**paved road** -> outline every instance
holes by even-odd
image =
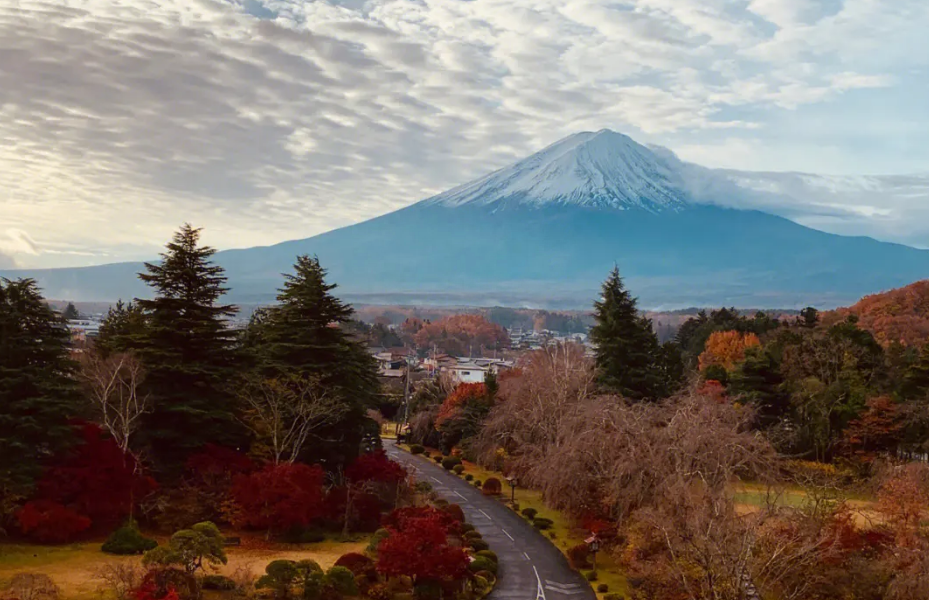
[[[430,483],[439,496],[462,507],[467,519],[482,535],[499,558],[499,580],[489,600],[596,600],[596,596],[582,577],[570,567],[564,555],[526,521],[496,499],[485,497],[477,488],[443,469],[430,460],[412,455],[395,447],[394,441],[384,440],[385,448],[390,457],[406,466],[418,480]]]

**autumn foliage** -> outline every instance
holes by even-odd
[[[237,507],[233,518],[237,525],[250,528],[282,532],[298,527],[306,527],[324,514],[324,471],[318,466],[282,463],[277,465],[270,465],[250,475],[240,475],[235,478],[231,493]]]
[[[872,333],[877,341],[885,346],[897,341],[905,346],[921,346],[929,341],[929,280],[923,280],[904,287],[878,294],[866,296],[853,306],[836,310],[823,316],[823,323],[828,324],[841,321],[852,314],[858,317],[860,327]]]
[[[87,517],[54,501],[45,500],[29,501],[20,510],[17,515],[21,532],[29,538],[42,543],[65,543],[74,540],[77,536],[90,528],[91,520]]]
[[[482,348],[502,348],[508,346],[509,342],[508,334],[504,328],[491,322],[479,315],[464,314],[445,317],[435,322],[423,324],[414,337],[415,344],[422,348],[431,348],[435,346],[442,352],[455,355],[465,355],[469,350],[478,351]]]
[[[436,427],[440,428],[445,422],[458,417],[461,409],[471,402],[479,402],[484,400],[486,396],[486,386],[482,383],[463,383],[458,385],[442,404],[436,419]]]
[[[735,331],[722,331],[712,333],[707,340],[704,350],[699,357],[699,367],[701,371],[712,365],[717,365],[729,370],[744,359],[746,349],[760,345],[760,339],[753,333],[742,333]]]
[[[388,576],[408,576],[418,583],[426,581],[439,582],[457,582],[468,576],[468,556],[461,547],[450,546],[448,537],[456,531],[457,523],[443,512],[429,507],[396,510],[387,520],[390,534],[378,547],[377,571]]]
[[[345,471],[346,479],[354,483],[364,482],[399,483],[407,477],[407,471],[398,463],[389,459],[383,449],[379,449],[363,455],[356,459]]]

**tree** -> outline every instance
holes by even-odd
[[[145,371],[141,363],[133,353],[114,353],[105,358],[97,349],[90,349],[82,354],[79,361],[80,367],[78,377],[83,385],[86,397],[90,400],[95,409],[96,419],[111,435],[124,455],[131,455],[130,440],[141,424],[142,417],[149,409],[150,394],[141,389],[145,379]]]
[[[403,518],[398,524],[387,527],[391,534],[379,544],[378,549],[377,571],[389,576],[409,576],[418,584],[428,582],[457,582],[468,576],[468,556],[462,548],[450,546],[448,542],[449,531],[446,517],[434,513],[424,514]]]
[[[435,322],[422,324],[413,338],[417,347],[430,349],[434,346],[441,352],[461,356],[467,354],[482,353],[484,349],[500,350],[509,346],[509,339],[506,330],[480,315],[472,314],[460,314],[445,317]]]
[[[366,416],[366,409],[375,405],[380,391],[375,362],[362,345],[348,336],[339,326],[351,318],[353,310],[330,293],[336,286],[325,281],[326,272],[315,257],[299,256],[293,274],[288,274],[278,297],[278,304],[268,309],[249,336],[258,342],[249,348],[255,357],[258,371],[263,378],[286,379],[294,376],[314,378],[334,404],[340,406],[340,418],[313,431],[301,457],[305,462],[321,462],[333,470],[359,454],[362,440],[368,431],[375,433],[377,428]]]
[[[242,421],[256,436],[260,444],[266,448],[274,464],[295,462],[300,455],[308,437],[313,431],[336,422],[340,419],[346,408],[322,388],[317,379],[293,375],[285,378],[268,379],[254,378],[247,380],[237,393],[241,403],[245,409]]]
[[[94,342],[94,347],[101,356],[105,358],[111,354],[127,352],[137,350],[141,347],[146,327],[146,315],[138,304],[131,302],[125,304],[120,300],[108,310],[107,316],[101,324],[97,337]]]
[[[600,384],[605,388],[632,399],[655,398],[662,386],[660,379],[660,370],[656,365],[660,354],[658,341],[648,320],[639,316],[636,305],[637,301],[625,288],[618,269],[614,268],[602,287],[602,298],[595,303],[596,324],[590,331],[590,337],[596,346],[596,358]]]
[[[759,338],[753,333],[747,333],[743,334],[736,331],[719,331],[711,334],[707,340],[704,351],[699,356],[699,367],[701,371],[712,365],[718,365],[730,371],[745,358],[745,353],[748,348],[756,347],[761,345]]]
[[[62,316],[67,320],[75,320],[80,318],[80,314],[76,308],[73,303],[69,302],[65,310],[63,311]]]
[[[147,552],[143,557],[143,565],[150,566],[168,567],[179,566],[188,574],[192,574],[199,570],[203,570],[205,565],[225,565],[228,561],[224,549],[224,539],[216,525],[210,522],[202,522],[194,525],[189,529],[179,530],[173,534],[166,545],[162,545]]]
[[[146,324],[140,340],[139,356],[148,372],[146,386],[154,401],[154,408],[145,418],[144,434],[156,462],[164,468],[177,471],[187,456],[207,443],[234,446],[241,435],[233,414],[233,399],[228,387],[235,375],[234,333],[225,322],[236,312],[232,306],[219,304],[219,299],[227,290],[223,286],[226,280],[222,268],[211,263],[215,249],[199,245],[200,230],[185,224],[168,244],[160,264],[146,263],[146,272],[138,276],[156,292],[153,300],[136,300],[145,315]]]
[[[269,465],[260,471],[247,475],[239,475],[235,477],[232,489],[232,496],[237,506],[237,514],[233,520],[239,525],[259,529],[266,529],[270,533],[283,533],[294,528],[304,528],[323,515],[323,488],[324,474],[321,467],[314,465],[280,463],[276,465]]]
[[[71,378],[77,365],[69,358],[70,335],[62,318],[46,305],[34,281],[28,279],[15,281],[0,278],[0,507],[6,504],[5,499],[28,492],[41,469],[42,461],[67,447],[75,438],[75,431],[69,423],[70,418],[79,413],[79,396]]]

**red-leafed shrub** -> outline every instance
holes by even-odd
[[[448,546],[448,531],[438,514],[413,518],[401,519],[402,528],[392,529],[390,535],[379,544],[377,570],[388,576],[409,576],[419,584],[425,581],[460,581],[468,576],[468,557],[463,548]]]
[[[404,529],[412,522],[422,520],[429,520],[437,522],[442,526],[445,531],[456,534],[460,532],[460,527],[461,523],[448,513],[443,510],[428,506],[419,506],[417,507],[406,507],[394,510],[383,518],[383,525],[389,529],[400,530]]]
[[[584,569],[590,567],[589,556],[590,551],[586,543],[581,543],[571,547],[568,551],[568,555],[571,565],[576,569]]]
[[[389,459],[383,448],[360,456],[346,470],[345,474],[347,479],[353,483],[368,482],[397,483],[407,478],[407,471],[399,464]]]
[[[463,510],[460,505],[456,504],[450,504],[441,509],[455,521],[462,523],[465,521],[465,516]]]
[[[105,435],[98,425],[84,424],[81,431],[83,440],[66,455],[55,461],[47,470],[37,486],[37,499],[55,502],[91,519],[92,524],[100,528],[110,528],[118,524],[129,515],[131,502],[138,502],[158,488],[154,479],[141,474],[133,457],[122,452],[113,439]]]
[[[483,485],[482,489],[483,495],[494,496],[502,494],[502,485],[499,479],[492,477],[486,480]]]
[[[298,527],[306,527],[323,515],[324,507],[324,496],[323,489],[324,473],[320,467],[300,464],[269,465],[263,469],[249,475],[240,475],[235,478],[232,489],[232,495],[238,509],[236,520],[238,526],[282,532]]]
[[[375,563],[371,558],[359,553],[349,553],[342,556],[336,561],[334,566],[339,566],[347,568],[356,576],[364,576],[371,579],[376,577]]]
[[[90,528],[92,519],[73,510],[53,501],[43,500],[27,502],[20,510],[17,515],[20,528],[23,534],[36,541],[43,543],[66,543],[74,540],[77,536]]]
[[[197,478],[206,481],[231,479],[235,475],[251,473],[256,470],[256,465],[250,457],[236,450],[212,444],[206,444],[201,451],[190,456],[186,463],[187,470]]]
[[[147,572],[138,588],[131,591],[132,600],[191,600],[201,596],[199,583],[194,575],[182,569],[157,567],[151,569]]]

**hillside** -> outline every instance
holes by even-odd
[[[901,288],[866,296],[852,306],[841,308],[824,315],[823,321],[827,323],[852,315],[858,316],[861,327],[871,332],[880,343],[886,346],[896,341],[906,346],[921,346],[929,342],[929,280],[921,280]]]

